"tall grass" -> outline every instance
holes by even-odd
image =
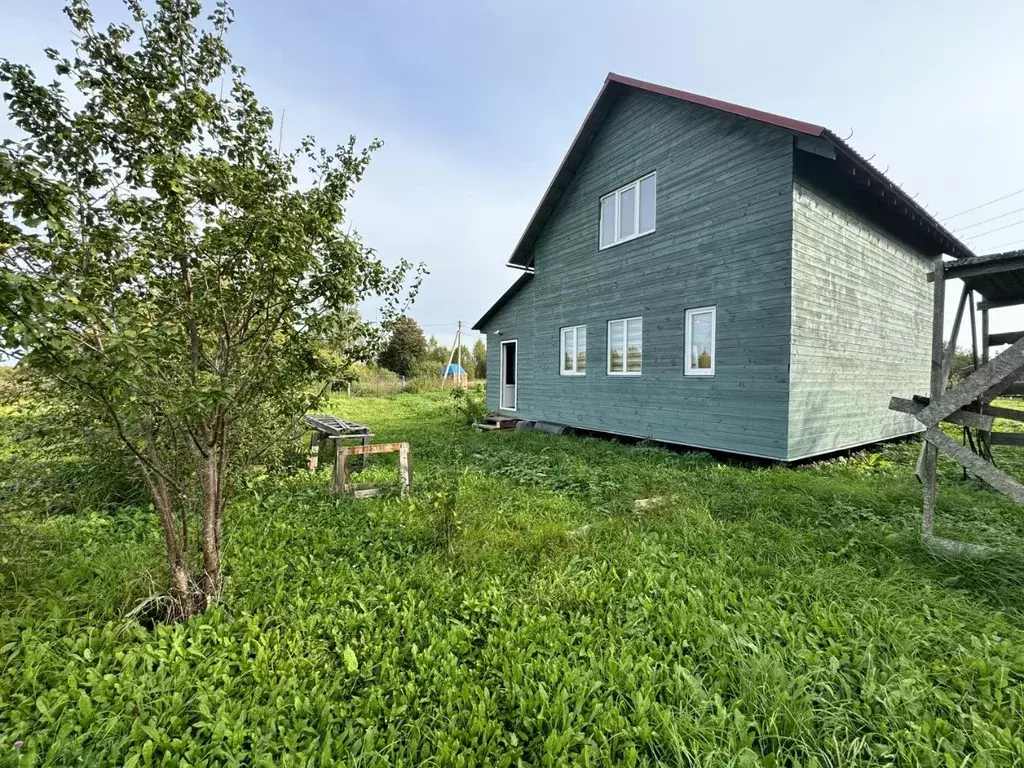
[[[387,398],[338,398],[332,412],[371,425],[379,441],[412,442],[416,489],[412,497],[355,502],[328,493],[328,473],[258,481],[231,507],[227,529],[228,586],[223,604],[185,625],[145,627],[125,617],[130,579],[145,573],[159,543],[150,513],[140,507],[115,516],[22,514],[18,524],[35,536],[22,542],[21,558],[0,566],[0,765],[359,765],[1007,766],[1024,763],[1024,611],[1019,564],[1024,527],[1017,507],[941,463],[940,534],[989,544],[1008,555],[980,562],[935,560],[916,543],[922,493],[911,475],[917,448],[911,443],[796,469],[719,462],[706,455],[528,432],[476,433],[461,426],[447,394]],[[382,460],[367,470],[366,480],[389,480],[394,467]],[[637,510],[636,498],[662,501]]]

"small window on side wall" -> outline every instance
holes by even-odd
[[[640,376],[642,371],[642,317],[624,319],[609,321],[608,326],[608,361],[607,374],[612,375],[629,375]]]
[[[685,374],[696,376],[713,376],[715,371],[716,306],[685,310],[685,339],[686,349]]]
[[[561,363],[560,374],[566,376],[581,376],[586,374],[586,325],[567,327],[561,329]]]

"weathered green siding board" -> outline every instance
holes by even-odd
[[[518,417],[721,450],[783,459],[787,457],[790,263],[792,236],[792,138],[775,128],[651,94],[631,93],[614,108],[536,244],[536,276],[488,322],[488,407],[498,410],[500,341],[516,338],[519,344]],[[602,251],[598,247],[599,197],[653,170],[658,172],[657,232]],[[717,358],[714,378],[684,377],[683,330],[685,308],[717,305]],[[636,315],[643,316],[643,374],[639,377],[609,376],[606,372],[607,321]],[[588,374],[581,378],[559,376],[559,328],[586,324]]]
[[[875,227],[844,203],[798,176],[793,191],[792,328],[789,458],[795,459],[919,431],[920,426],[913,417],[887,410],[892,395],[927,394],[929,387],[932,291],[926,277],[931,262],[918,252]]]

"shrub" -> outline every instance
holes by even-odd
[[[455,408],[467,425],[471,425],[482,420],[487,413],[486,403],[482,395],[482,388],[478,385],[473,393],[458,387],[453,390],[451,395]]]
[[[15,404],[29,394],[29,384],[27,376],[23,370],[14,367],[0,366],[0,407]]]

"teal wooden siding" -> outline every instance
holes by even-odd
[[[882,230],[837,197],[798,177],[793,190],[792,327],[790,386],[789,458],[797,459],[919,431],[920,425],[910,416],[889,411],[888,402],[892,395],[925,394],[929,391],[932,291],[927,279],[930,259]]]
[[[519,345],[518,417],[731,452],[781,459],[788,458],[790,298],[793,190],[792,135],[776,128],[648,93],[633,92],[616,104],[536,245],[536,276],[486,323],[488,350],[488,407],[498,411],[500,342],[516,338]],[[657,171],[657,231],[605,250],[598,249],[599,197],[652,171]],[[717,306],[717,357],[714,377],[684,376],[684,311],[710,305]],[[643,316],[643,369],[640,377],[609,376],[606,372],[607,321],[632,316]],[[580,377],[559,376],[559,328],[570,325],[587,325],[587,375]]]

